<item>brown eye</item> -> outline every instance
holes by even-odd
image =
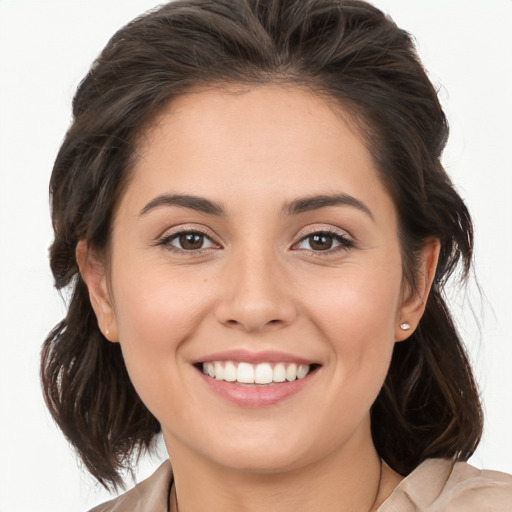
[[[211,248],[217,247],[208,236],[200,232],[192,231],[185,231],[173,234],[166,237],[160,242],[160,244],[173,251],[191,252]]]
[[[331,249],[333,245],[333,237],[329,235],[323,234],[317,234],[309,236],[309,244],[311,249],[319,251]]]
[[[343,234],[324,232],[317,232],[304,237],[300,241],[296,246],[298,249],[307,250],[315,252],[327,252],[332,253],[339,249],[348,249],[354,246],[353,241]]]
[[[189,250],[194,250],[201,249],[203,245],[204,241],[204,235],[199,234],[195,233],[185,233],[178,236],[179,243],[182,249]]]

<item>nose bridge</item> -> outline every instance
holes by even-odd
[[[295,306],[286,286],[283,266],[273,248],[265,244],[263,245],[251,243],[236,249],[226,266],[225,277],[225,290],[218,306],[217,313],[218,320],[225,324],[238,327],[248,331],[255,331],[261,329],[286,325],[293,321],[296,315]]]

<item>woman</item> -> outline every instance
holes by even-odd
[[[443,298],[443,286],[459,262],[467,275],[472,253],[472,224],[465,205],[453,188],[439,160],[448,135],[446,121],[433,88],[418,61],[410,37],[376,9],[361,1],[222,1],[192,0],[173,2],[132,22],[113,37],[79,88],[74,101],[74,120],[58,155],[51,182],[55,237],[50,259],[58,287],[74,287],[67,317],[48,336],[43,352],[42,373],[46,400],[54,417],[90,471],[104,486],[120,486],[122,469],[162,431],[172,465],[168,461],[149,480],[98,510],[330,510],[509,510],[512,502],[512,479],[506,475],[477,470],[465,463],[479,442],[482,426],[481,408],[470,366]]]

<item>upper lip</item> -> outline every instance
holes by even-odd
[[[212,353],[205,356],[195,361],[195,363],[201,363],[217,361],[222,361],[245,362],[253,364],[257,364],[266,362],[273,363],[277,363],[281,362],[310,365],[315,363],[315,361],[285,352],[268,350],[262,351],[252,351],[244,349],[233,349],[230,350]]]

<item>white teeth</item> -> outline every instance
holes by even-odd
[[[257,364],[255,372],[254,381],[257,384],[267,384],[273,382],[273,371],[271,365],[266,363],[261,364]]]
[[[279,363],[274,367],[273,372],[273,381],[276,382],[284,382],[286,379],[286,371],[285,366],[283,363]]]
[[[271,363],[262,363],[255,365],[245,362],[241,362],[237,364],[231,361],[216,361],[212,362],[203,363],[203,373],[217,380],[223,380],[229,382],[236,382],[244,384],[263,384],[280,383],[304,378],[310,372],[310,366],[304,364],[298,365],[294,363],[277,363],[273,367]]]
[[[297,365],[293,363],[291,364],[290,364],[286,370],[286,380],[291,381],[292,381],[296,380],[297,376]]]
[[[298,367],[297,374],[297,378],[300,379],[304,378],[308,373],[309,371],[309,365],[301,365]]]
[[[237,380],[237,369],[235,365],[231,362],[227,362],[224,368],[224,380],[229,381],[227,382],[232,382]]]
[[[219,362],[215,362],[214,365],[215,374],[215,378],[218,380],[224,380],[224,369],[223,365]]]
[[[239,363],[237,370],[237,381],[241,383],[254,383],[254,379],[255,371],[254,367],[248,363]]]

